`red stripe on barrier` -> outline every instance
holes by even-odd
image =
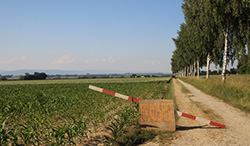
[[[215,127],[225,128],[226,126],[226,125],[218,123],[211,121],[210,120],[210,125],[217,126]]]
[[[133,102],[139,103],[139,99],[133,98]]]
[[[201,118],[200,118],[196,116],[190,115],[182,112],[176,111],[176,115],[177,114],[180,116],[182,116],[193,120],[197,120],[204,123],[215,126],[221,128],[226,128],[226,125],[218,123],[211,121]]]
[[[196,116],[191,115],[184,113],[182,113],[182,116],[187,118],[195,120],[196,118]]]
[[[136,103],[139,103],[139,99],[134,98],[130,97],[128,97],[128,100]]]
[[[102,92],[110,95],[115,96],[115,92],[110,91],[105,89],[104,88]]]

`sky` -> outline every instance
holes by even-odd
[[[179,30],[180,24],[184,22],[184,16],[181,8],[182,0],[0,0],[0,70],[13,70],[26,69],[49,70],[116,70],[130,72],[156,72],[171,73],[171,65],[170,65],[172,53],[176,48],[171,38],[177,38],[177,31]]]

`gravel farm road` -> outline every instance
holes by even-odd
[[[177,127],[176,131],[174,135],[174,139],[171,141],[171,145],[209,145],[213,146],[220,145],[237,145],[250,146],[250,114],[245,113],[236,108],[231,106],[219,99],[212,96],[206,94],[194,87],[178,79],[174,79],[174,90],[179,111],[203,118],[226,125],[226,129],[223,129],[208,125],[204,125],[204,124],[194,120],[188,119],[184,117],[180,117],[177,123]],[[188,93],[183,93],[182,90],[183,86],[190,91]]]

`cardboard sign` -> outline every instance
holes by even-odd
[[[140,112],[139,123],[142,127],[147,127],[154,128],[162,130],[175,131],[176,127],[175,125],[174,106],[173,100],[140,100],[139,104],[140,108]]]

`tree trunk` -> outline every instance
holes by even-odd
[[[195,78],[195,73],[196,69],[195,66],[195,62],[194,60],[193,69],[193,75]]]
[[[199,59],[197,59],[197,78],[199,78],[200,72]]]
[[[222,77],[222,81],[225,82],[226,78],[226,71],[227,61],[227,57],[228,43],[228,32],[229,34],[228,30],[228,28],[224,33],[225,41],[224,54],[223,58],[223,62]]]
[[[190,64],[189,67],[189,75],[191,78],[192,74],[192,64]]]
[[[185,70],[185,75],[187,78],[188,74],[188,67],[186,65]]]
[[[185,76],[188,76],[188,67],[186,65],[185,70]]]
[[[186,67],[184,67],[184,76],[186,76]]]
[[[250,73],[250,43],[247,44],[248,52],[248,73]]]
[[[208,53],[207,58],[207,68],[206,77],[208,80],[209,76],[210,64],[210,62],[211,58],[210,53]]]

